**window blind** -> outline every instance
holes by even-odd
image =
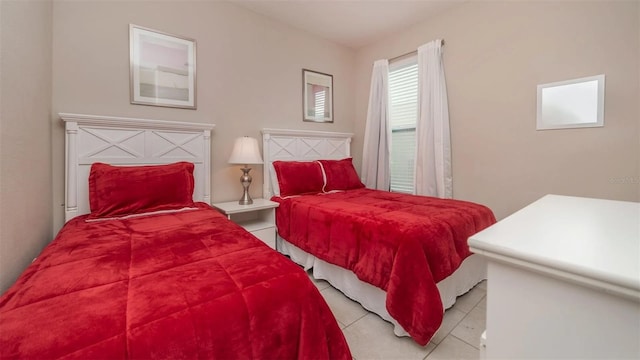
[[[318,91],[316,92],[315,93],[315,118],[318,119],[324,119],[325,115],[325,91]]]
[[[417,56],[389,64],[389,116],[391,131],[391,155],[390,159],[391,171],[391,191],[414,193],[414,174],[416,135],[415,131],[418,113],[418,73]]]

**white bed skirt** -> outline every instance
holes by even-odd
[[[277,248],[279,252],[288,256],[295,262],[304,267],[305,270],[313,269],[313,278],[326,280],[335,288],[341,291],[348,297],[358,302],[366,309],[377,314],[382,318],[394,325],[394,333],[398,336],[409,336],[402,326],[393,319],[386,309],[386,291],[359,280],[353,272],[321,260],[288,242],[277,235]],[[454,305],[457,297],[467,292],[478,283],[486,278],[487,266],[484,258],[474,254],[465,259],[459,268],[451,275],[437,284],[444,308],[446,309]]]

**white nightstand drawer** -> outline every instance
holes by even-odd
[[[251,231],[252,234],[257,237],[265,243],[270,247],[275,250],[276,248],[276,231],[275,227],[268,227],[270,228],[266,228],[259,230]]]

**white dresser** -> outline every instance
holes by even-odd
[[[509,359],[532,358],[540,359],[559,358],[587,359],[592,358],[619,359],[625,358],[640,359],[640,203],[548,195],[503,220],[471,237],[468,241],[472,251],[488,258],[486,346],[486,358],[504,358]]]

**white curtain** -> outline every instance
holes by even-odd
[[[448,105],[444,70],[442,59],[442,41],[438,39],[418,47],[418,91],[419,95],[418,110],[418,120],[416,126],[416,153],[415,186],[416,194],[420,195],[435,196],[442,198],[452,198],[451,150]]]
[[[373,67],[364,140],[363,154],[362,181],[367,188],[383,190],[389,190],[390,186],[390,133],[388,103],[388,59],[375,61]]]

